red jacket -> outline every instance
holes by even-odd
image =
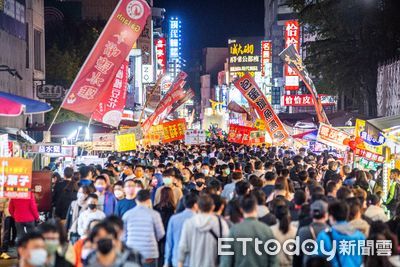
[[[33,222],[39,219],[39,215],[34,195],[31,192],[31,198],[29,199],[11,199],[9,203],[9,210],[10,214],[14,219],[17,223]]]

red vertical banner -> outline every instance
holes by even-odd
[[[118,127],[122,118],[123,111],[125,104],[126,100],[127,86],[127,75],[128,63],[126,60],[121,66],[117,73],[112,86],[109,91],[107,90],[92,116],[92,119],[112,126],[114,127]]]
[[[237,80],[234,84],[243,95],[248,101],[250,106],[252,106],[256,111],[261,119],[265,121],[266,129],[270,135],[274,143],[281,143],[289,136],[278,116],[276,114],[264,95],[252,77],[248,73],[241,78]]]
[[[285,23],[285,48],[286,48],[293,44],[298,52],[300,51],[300,28],[299,24],[297,20],[290,20]],[[288,90],[298,90],[299,88],[299,77],[293,69],[287,65],[285,65],[285,89]]]
[[[110,89],[119,69],[126,59],[135,42],[144,28],[147,18],[151,12],[150,8],[145,0],[121,0],[118,4],[85,62],[81,68],[70,89],[61,107],[84,115],[90,117],[97,107],[99,102],[103,97],[106,91]]]

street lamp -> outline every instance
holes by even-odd
[[[22,76],[20,75],[16,69],[13,69],[6,65],[0,65],[0,72],[7,72],[14,77],[16,77],[20,80],[23,80]]]

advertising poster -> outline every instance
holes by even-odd
[[[106,92],[112,88],[114,79],[118,71],[128,56],[135,42],[143,30],[148,17],[151,12],[150,8],[145,0],[121,0],[114,11],[89,55],[81,68],[72,85],[61,107],[84,115],[90,117],[97,107],[98,103],[104,96]]]
[[[252,131],[256,131],[258,129],[251,127],[243,126],[235,124],[231,124],[229,125],[228,142],[241,144],[248,145],[250,144],[250,135]]]
[[[180,140],[184,140],[185,136],[186,126],[186,120],[182,118],[180,119],[179,119],[163,123],[163,138],[162,143],[167,143]]]
[[[261,119],[265,121],[267,131],[271,137],[274,142],[278,143],[282,142],[289,136],[282,123],[265,97],[257,85],[252,77],[248,73],[245,76],[237,80],[234,84],[248,101],[250,106],[252,106],[256,111]]]
[[[93,121],[94,120],[114,127],[118,127],[121,121],[126,101],[127,87],[127,79],[128,63],[126,60],[121,66],[116,75],[112,87],[104,95],[102,99],[99,103],[95,111],[92,116]]]
[[[186,130],[185,135],[185,144],[188,145],[196,145],[205,144],[206,142],[206,132],[203,130]]]
[[[303,94],[301,95],[284,95],[283,98],[283,105],[286,106],[304,107],[307,106],[314,106],[314,102],[313,98],[311,94]],[[322,94],[318,96],[321,98],[321,104],[324,106],[333,106],[337,104],[337,98],[333,96],[327,95],[322,95]]]
[[[0,158],[0,198],[23,199],[29,199],[32,183],[32,160],[20,158],[11,157],[9,158]]]
[[[350,135],[343,131],[326,124],[322,123],[320,123],[320,124],[317,137],[317,141],[326,145],[343,150],[347,150],[347,146],[343,144],[344,139],[349,138],[350,138]]]
[[[115,134],[93,134],[92,141],[93,139],[93,150],[96,151],[114,151],[115,138]]]
[[[254,78],[256,72],[261,72],[261,45],[262,37],[238,37],[236,38],[232,38],[228,40],[229,58],[229,71],[231,80],[236,77],[243,77],[247,72]]]
[[[132,133],[128,133],[130,134],[116,135],[115,140],[115,148],[117,152],[122,152],[136,150],[137,146],[136,145],[136,139],[134,134]]]
[[[366,120],[356,119],[355,128],[355,129],[354,133],[356,137],[361,137],[363,141],[363,142],[357,145],[357,148],[361,150],[365,150],[376,154],[381,155],[383,154],[383,145],[385,144],[386,140],[382,133],[377,131],[375,136],[370,134],[366,130]]]

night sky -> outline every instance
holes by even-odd
[[[227,47],[227,41],[229,37],[242,36],[264,36],[264,0],[173,0],[154,0],[154,6],[165,8],[167,16],[180,16],[182,24],[183,58],[190,60],[196,58],[200,55],[201,48],[208,47]]]

